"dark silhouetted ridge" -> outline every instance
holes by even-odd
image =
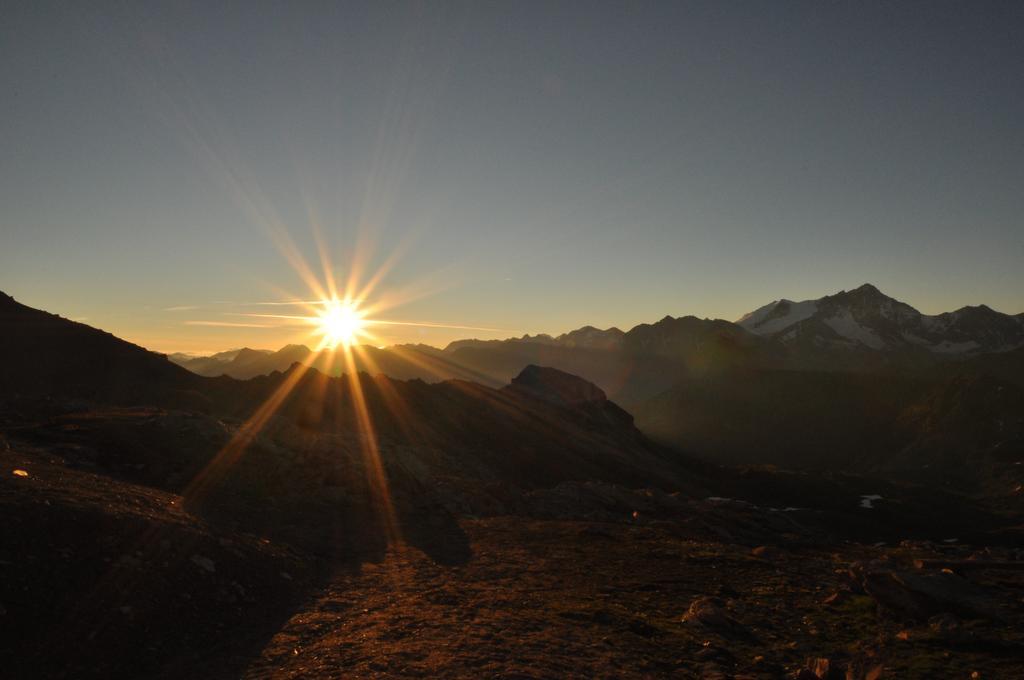
[[[197,377],[171,362],[163,355],[154,353],[98,329],[20,304],[8,295],[0,294],[0,354],[7,360],[0,362],[0,389],[5,397],[74,397],[115,402],[135,402],[152,398],[159,393],[164,398],[197,387]]]

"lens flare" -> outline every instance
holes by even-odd
[[[331,348],[336,348],[339,344],[348,347],[356,343],[363,334],[365,326],[363,314],[353,303],[346,301],[331,300],[324,303],[323,310],[319,315],[318,322],[324,345]]]

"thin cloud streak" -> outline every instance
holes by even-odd
[[[238,303],[239,306],[292,306],[315,305],[328,305],[332,300],[294,300],[292,301],[272,301],[250,302]]]
[[[210,321],[202,321],[191,320],[183,322],[185,325],[198,326],[245,328],[274,328],[274,325],[249,323],[228,322]]]
[[[233,316],[239,316],[253,318],[292,320],[302,321],[308,323],[314,323],[318,320],[314,317],[298,315],[268,314],[233,312],[229,312],[228,315]]]
[[[423,327],[444,329],[471,330],[514,334],[520,332],[515,330],[496,328],[448,324],[425,322],[403,321],[379,320],[367,319],[362,322],[367,325],[383,325],[406,326]]]

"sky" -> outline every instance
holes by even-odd
[[[436,325],[380,327],[379,344],[562,332],[584,325],[622,327],[685,314],[732,320],[770,300],[815,298],[867,282],[929,314],[982,303],[1009,314],[1024,310],[1024,4],[1010,2],[473,2],[7,3],[0,32],[0,289],[22,302],[91,324],[158,351],[206,352],[242,346],[275,348],[310,331],[250,316],[276,307],[255,304],[320,297],[301,276],[300,258],[324,281],[324,266],[338,280],[379,281],[362,299],[383,319]]]

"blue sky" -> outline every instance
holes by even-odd
[[[391,326],[381,340],[444,343],[457,337],[565,331],[585,324],[627,327],[672,313],[734,319],[774,298],[813,298],[868,281],[929,314],[983,302],[1008,313],[1024,312],[1024,8],[1018,2],[828,3],[815,2],[515,3],[77,3],[32,3],[10,5],[0,30],[0,84],[5,92],[0,127],[0,288],[23,302],[87,322],[157,350],[213,350],[242,345],[275,347],[293,338],[294,329],[193,325],[187,321],[232,322],[250,303],[311,294],[281,250],[282,233],[317,263],[316,224],[340,279],[357,257],[370,272],[397,255],[377,291],[414,291],[387,318],[497,328],[496,332]]]

